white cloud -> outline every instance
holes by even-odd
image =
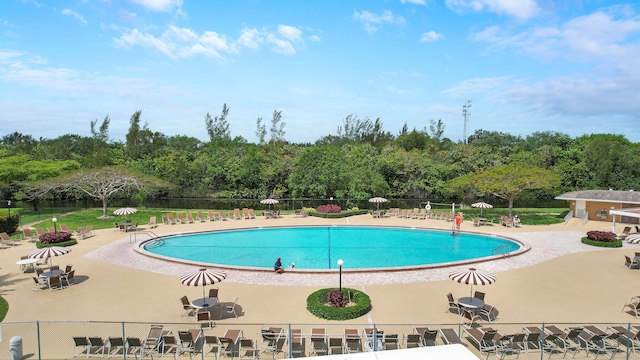
[[[180,9],[183,3],[183,0],[130,0],[133,2],[143,6],[151,10],[164,12],[168,12],[175,8]]]
[[[461,13],[467,10],[476,11],[476,12],[485,11],[506,15],[522,19],[528,19],[537,15],[540,10],[535,0],[453,0],[445,0],[446,6],[454,11]]]
[[[363,23],[367,32],[372,33],[376,32],[380,28],[385,24],[394,24],[403,25],[406,21],[402,16],[394,15],[391,11],[387,10],[382,13],[383,14],[378,15],[365,10],[361,12],[354,10],[354,20],[358,21]]]
[[[425,5],[425,0],[401,0],[401,3],[409,3],[421,5]]]
[[[82,23],[83,25],[87,25],[87,22],[84,17],[80,14],[70,9],[63,9],[61,13],[66,16],[70,16],[76,19]]]
[[[423,42],[435,42],[441,40],[443,37],[443,35],[432,30],[422,34],[421,35],[420,41]]]
[[[271,49],[275,52],[285,55],[292,55],[296,54],[296,50],[290,41],[279,38],[273,34],[268,34],[266,37],[267,42],[271,45]]]
[[[278,33],[284,38],[291,41],[300,41],[302,32],[297,28],[292,26],[284,25],[279,25],[278,28]]]
[[[242,28],[240,39],[238,39],[238,44],[256,50],[259,48],[260,43],[265,42],[259,30],[255,29]]]
[[[313,35],[309,37],[309,40],[313,42],[319,42],[321,41],[320,37],[316,35]]]

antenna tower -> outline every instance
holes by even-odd
[[[467,100],[466,104],[462,106],[462,114],[464,119],[463,134],[463,140],[464,144],[467,144],[467,121],[468,117],[470,117],[471,113],[469,109],[472,105],[472,101],[471,100]]]

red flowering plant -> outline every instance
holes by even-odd
[[[330,306],[335,307],[341,308],[346,306],[349,302],[349,301],[348,297],[344,296],[343,295],[340,290],[336,289],[332,290],[327,292],[327,299],[329,302]]]
[[[591,240],[603,242],[613,242],[617,241],[617,235],[614,233],[605,231],[593,230],[588,232],[587,233],[587,237]]]
[[[329,204],[325,205],[321,205],[317,207],[316,211],[320,213],[340,213],[341,211],[341,207],[337,205]]]
[[[71,234],[67,232],[57,232],[55,233],[46,233],[39,236],[39,239],[42,244],[51,244],[65,242],[70,240],[71,238]]]

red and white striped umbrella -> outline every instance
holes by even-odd
[[[138,211],[134,208],[131,208],[127,207],[125,208],[120,208],[114,211],[114,215],[129,215],[137,212]]]
[[[481,210],[481,216],[483,211],[482,209],[489,208],[493,208],[493,205],[483,202],[476,202],[478,203],[474,203],[470,205],[475,208],[480,208]]]
[[[454,281],[459,282],[457,283],[471,284],[471,288],[470,295],[473,291],[473,285],[484,285],[493,284],[496,280],[496,276],[488,272],[482,270],[478,270],[474,268],[469,268],[468,270],[453,272],[449,273],[449,278]]]
[[[185,285],[192,286],[203,286],[203,299],[205,296],[205,286],[213,284],[220,282],[226,278],[227,274],[221,271],[210,271],[206,268],[202,268],[195,272],[185,274],[180,277],[180,282]]]
[[[380,197],[369,198],[369,202],[374,203],[378,204],[377,205],[378,211],[379,209],[379,204],[382,203],[389,201],[386,198]]]
[[[69,253],[71,249],[64,247],[53,246],[51,247],[46,247],[33,252],[28,254],[28,258],[37,259],[47,259],[47,258],[51,259],[52,257],[59,256]],[[51,266],[51,261],[50,264]]]

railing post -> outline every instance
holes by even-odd
[[[290,322],[288,325],[288,333],[287,337],[288,347],[288,358],[292,358],[292,330]],[[276,345],[277,347],[277,344]]]
[[[122,331],[123,349],[123,359],[126,360],[127,358],[127,345],[125,330],[125,323],[126,322],[122,321]]]
[[[41,352],[41,339],[40,334],[39,321],[36,321],[37,340],[37,346],[38,356],[38,360],[40,360],[42,359]]]
[[[544,322],[542,323],[541,336],[539,345],[540,353],[540,359],[543,360],[544,358],[544,353],[545,335],[545,324]]]

